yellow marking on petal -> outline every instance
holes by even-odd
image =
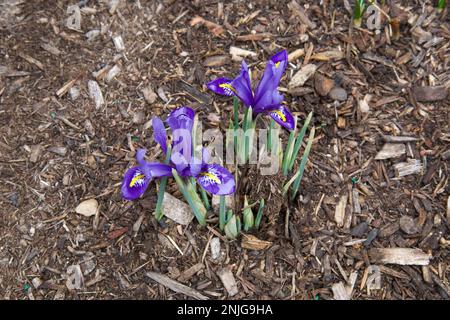
[[[278,68],[280,63],[282,62],[280,61],[279,61],[275,63],[275,67]]]
[[[200,174],[201,176],[205,176],[209,178],[211,180],[218,184],[221,184],[221,182],[219,178],[214,174],[209,172],[201,172]]]
[[[218,87],[223,88],[227,88],[233,91],[234,92],[236,92],[235,88],[229,83],[223,83],[218,85],[220,86]]]
[[[286,122],[286,117],[283,112],[279,110],[275,110],[274,113],[278,115],[280,119],[284,122]]]
[[[142,179],[146,176],[142,174],[140,174],[134,177],[133,178],[131,181],[129,186],[132,187],[141,179]]]

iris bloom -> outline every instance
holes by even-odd
[[[138,165],[129,169],[125,174],[121,190],[124,199],[128,200],[132,200],[136,199],[144,193],[152,179],[172,176],[172,168],[176,170],[179,176],[195,178],[202,188],[213,194],[222,195],[232,194],[235,190],[235,182],[232,174],[223,167],[216,164],[208,164],[209,156],[205,148],[203,151],[201,160],[195,159],[192,155],[192,131],[195,113],[190,107],[181,107],[172,111],[169,115],[166,121],[172,131],[172,137],[171,156],[169,164],[164,164],[152,162],[146,162],[144,159],[146,149],[138,149],[136,157]],[[165,154],[168,150],[166,129],[163,122],[159,117],[154,117],[152,122],[154,131],[154,139],[161,147]]]
[[[266,114],[270,116],[279,124],[289,130],[293,130],[295,125],[294,118],[287,108],[283,104],[283,97],[278,91],[278,85],[287,66],[288,60],[287,52],[284,50],[271,57],[267,64],[262,78],[254,91],[252,89],[248,67],[245,61],[242,62],[240,74],[233,80],[226,78],[218,78],[208,83],[206,87],[218,94],[228,96],[237,96],[247,107],[251,107],[253,114]]]

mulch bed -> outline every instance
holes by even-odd
[[[116,1],[81,1],[81,31],[69,30],[66,25],[68,1],[22,1],[0,0],[0,173],[0,297],[6,299],[174,299],[197,298],[224,299],[448,299],[449,195],[450,122],[448,90],[450,82],[448,13],[437,16],[430,1],[399,1],[382,9],[400,21],[401,38],[395,41],[390,37],[384,16],[380,33],[353,27],[347,1],[257,1]],[[175,107],[188,104],[198,112],[205,128],[226,129],[232,110],[232,100],[215,96],[203,85],[217,76],[232,76],[238,72],[242,57],[230,55],[230,46],[255,52],[246,59],[258,79],[269,56],[282,49],[299,54],[289,66],[280,86],[290,110],[303,119],[312,111],[316,135],[297,201],[293,204],[277,203],[265,214],[275,220],[273,235],[264,228],[252,235],[272,242],[267,250],[245,250],[240,239],[228,242],[218,230],[214,212],[206,229],[195,223],[183,227],[166,218],[159,224],[153,216],[157,190],[153,183],[141,201],[123,202],[120,193],[121,179],[139,147],[149,148],[148,159],[161,157],[151,137],[150,119],[156,115],[164,117]],[[291,79],[306,64],[314,64],[318,69],[301,87],[289,87]],[[99,205],[97,216],[87,217],[74,212],[79,203],[95,197]],[[407,260],[426,261],[405,265],[388,248],[409,248]],[[96,103],[89,93],[88,81],[96,81],[105,101]],[[372,266],[381,272],[381,288],[370,288]],[[212,259],[210,245],[220,243],[220,255]],[[172,181],[167,190],[182,200]],[[82,284],[72,282],[74,274],[83,274]],[[275,183],[266,177],[262,182],[268,189]],[[112,39],[121,35],[124,48]],[[250,169],[248,183],[253,184],[254,170]],[[254,190],[253,202],[261,196]]]

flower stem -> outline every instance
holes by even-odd
[[[168,177],[163,177],[161,180],[159,189],[158,194],[158,196],[155,211],[155,217],[159,222],[163,216],[162,208],[162,204],[166,187],[168,179]],[[171,148],[169,145],[168,147],[164,164],[168,164],[170,162],[171,152]]]
[[[299,188],[302,178],[306,164],[309,154],[313,141],[315,133],[315,127],[313,127],[310,132],[307,145],[303,154],[299,168],[299,174],[295,181],[294,181],[292,189],[292,196],[291,200],[293,201],[294,200]]]

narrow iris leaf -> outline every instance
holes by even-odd
[[[158,222],[163,216],[162,208],[162,204],[166,187],[168,179],[168,177],[163,177],[161,180],[159,188],[157,201],[155,211],[155,218],[156,218]],[[169,165],[171,154],[171,148],[172,147],[168,146],[166,156],[164,163]]]
[[[296,126],[295,124],[295,129],[291,131],[288,140],[288,142],[285,149],[284,154],[282,165],[282,172],[284,176],[286,176],[288,172],[288,166],[291,160],[294,148],[294,143],[296,130]],[[295,117],[294,122],[296,125],[297,121],[297,117]]]
[[[238,235],[238,227],[237,223],[238,223],[235,215],[231,213],[231,216],[224,229],[225,231],[226,236],[230,239],[235,239]]]
[[[283,187],[283,195],[286,194],[289,188],[293,182],[297,179],[300,174],[300,170],[299,169]]]
[[[201,202],[197,201],[200,199],[193,198],[194,193],[193,192],[192,186],[190,183],[186,185],[182,180],[175,169],[172,169],[172,173],[177,183],[177,184],[185,199],[188,203],[193,211],[196,218],[201,226],[205,226],[206,224],[205,215],[206,217],[206,210]]]
[[[248,163],[247,162],[250,156],[250,151],[251,131],[252,127],[252,117],[253,119],[252,112],[252,108],[248,106],[247,111],[245,116],[244,125],[244,136],[245,144],[244,163]]]
[[[302,144],[302,141],[312,118],[313,112],[310,112],[307,117],[298,136],[297,136],[293,152],[290,161],[288,169],[289,172],[292,171],[295,161],[297,157]]]
[[[226,223],[226,219],[225,200],[225,196],[220,196],[219,213],[219,229],[223,231]]]
[[[254,215],[252,210],[250,206],[248,205],[247,196],[245,196],[244,199],[243,219],[244,225],[244,230],[247,231],[251,229],[253,227],[254,223]]]
[[[236,155],[238,155],[238,142],[237,131],[235,130],[239,129],[239,101],[237,97],[235,95],[233,98],[233,104],[234,124],[234,146]]]
[[[241,233],[242,225],[241,220],[239,216],[236,217],[237,234],[236,236],[240,234]]]
[[[270,123],[268,134],[267,149],[267,150],[269,154],[272,150],[272,139],[273,131],[275,123],[276,122],[272,119],[271,118]]]
[[[294,182],[292,189],[292,200],[294,200],[299,188],[307,161],[309,154],[313,141],[315,133],[315,127],[313,127],[309,135],[308,142],[303,155],[301,161],[299,168],[299,174],[297,178]]]
[[[200,188],[200,190],[203,202],[206,209],[207,210],[211,209],[210,208],[210,205],[208,195],[206,191],[202,188]]]
[[[355,4],[353,16],[353,21],[355,26],[357,27],[361,27],[361,23],[362,15],[364,14],[365,8],[364,0],[355,0]]]
[[[265,206],[265,202],[263,198],[260,201],[258,212],[254,223],[256,229],[259,229],[262,218],[263,212]]]

